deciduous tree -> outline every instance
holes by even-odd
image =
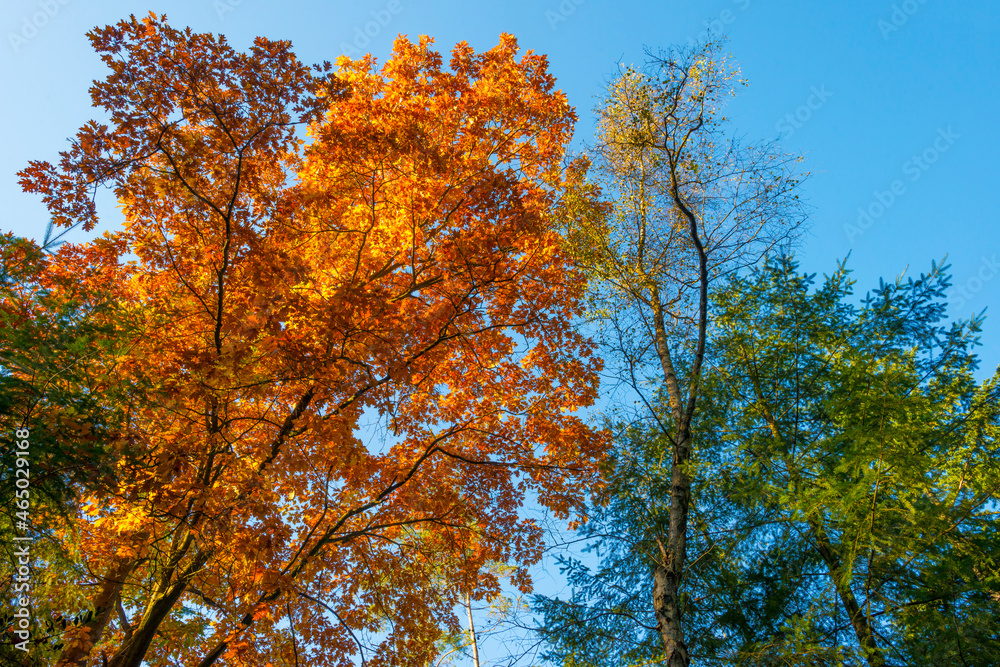
[[[668,467],[669,485],[660,487],[670,498],[666,522],[643,550],[650,562],[656,623],[664,644],[663,665],[679,667],[689,664],[684,631],[683,579],[687,561],[688,517],[692,487],[687,467],[693,451],[693,432],[707,343],[710,296],[714,285],[725,274],[756,263],[767,249],[789,241],[802,219],[795,192],[798,181],[791,169],[793,162],[768,143],[745,145],[725,136],[721,107],[732,92],[733,70],[721,56],[718,44],[712,43],[686,51],[673,51],[651,58],[643,69],[625,68],[610,84],[600,109],[598,143],[588,156],[599,176],[590,186],[601,188],[611,207],[591,206],[587,200],[567,205],[568,223],[579,263],[588,271],[599,317],[605,323],[606,347],[630,396],[643,398],[646,408],[633,417],[653,423],[671,443]],[[664,415],[649,395],[649,386],[662,387],[669,410]]]
[[[371,57],[308,69],[294,57],[289,43],[258,38],[248,53],[237,52],[221,37],[174,29],[154,14],[96,30],[89,37],[112,73],[92,88],[93,102],[110,114],[110,124],[85,124],[58,166],[36,161],[21,173],[25,190],[40,193],[58,224],[95,224],[94,188],[112,186],[125,214],[124,228],[88,243],[60,248],[55,264],[88,267],[87,280],[108,285],[121,308],[141,324],[119,372],[149,378],[151,387],[116,439],[115,488],[90,495],[71,535],[91,576],[70,583],[87,588],[93,617],[67,631],[59,666],[106,660],[113,667],[148,665],[350,665],[366,635],[378,648],[361,656],[367,664],[425,664],[443,627],[458,632],[457,603],[499,590],[496,577],[482,570],[490,562],[512,563],[517,586],[531,585],[525,567],[540,558],[541,531],[518,512],[527,496],[565,517],[592,484],[603,443],[573,412],[594,401],[599,364],[593,345],[571,327],[581,307],[583,280],[569,263],[551,212],[565,185],[561,162],[576,117],[538,54],[519,54],[513,36],[483,54],[459,43],[447,67],[429,39],[395,41],[392,56],[379,69]]]

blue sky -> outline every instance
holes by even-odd
[[[658,48],[697,39],[709,27],[728,35],[727,49],[750,83],[729,107],[734,129],[750,138],[780,138],[787,151],[804,155],[810,176],[803,193],[812,208],[810,232],[797,252],[805,269],[823,274],[849,253],[861,291],[907,269],[912,274],[927,269],[930,261],[948,255],[955,279],[953,315],[1000,311],[1000,201],[995,154],[1000,145],[1000,126],[994,121],[1000,98],[1000,4],[983,0],[847,0],[842,2],[743,0],[713,0],[615,3],[586,0],[435,2],[415,0],[369,0],[358,2],[219,0],[140,2],[121,0],[7,0],[0,18],[3,99],[0,103],[0,195],[4,201],[3,229],[39,236],[48,217],[38,199],[20,192],[13,174],[31,159],[54,159],[91,112],[87,88],[104,70],[83,35],[93,27],[152,10],[167,14],[174,25],[226,34],[237,48],[246,48],[255,35],[291,39],[304,62],[332,61],[342,53],[369,51],[383,61],[396,34],[432,35],[442,51],[465,39],[477,50],[492,47],[501,31],[516,34],[522,47],[549,55],[552,70],[581,116],[576,135],[583,142],[592,136],[594,98],[619,62],[640,63],[645,47]],[[984,372],[1000,363],[996,323],[988,319],[983,339]],[[110,196],[102,208],[109,225],[116,216]]]
[[[735,129],[749,138],[780,139],[786,151],[805,155],[805,167],[812,175],[802,191],[812,209],[810,230],[797,253],[805,269],[823,274],[849,253],[861,292],[905,270],[916,275],[947,254],[955,279],[952,314],[960,317],[987,308],[982,376],[1000,364],[1000,196],[996,152],[1000,145],[1000,3],[983,0],[842,0],[838,2],[755,0],[675,0],[668,2],[601,2],[597,0],[477,1],[364,0],[359,2],[232,0],[166,0],[154,3],[119,0],[6,0],[0,14],[0,146],[0,196],[3,202],[2,230],[40,238],[48,216],[37,197],[20,193],[14,174],[32,159],[54,160],[78,127],[96,114],[89,106],[88,86],[105,72],[84,35],[88,30],[135,14],[166,13],[174,26],[225,33],[235,47],[245,49],[256,35],[292,40],[302,61],[334,60],[341,54],[369,51],[384,61],[395,35],[432,35],[442,51],[465,39],[478,51],[495,45],[500,32],[514,33],[522,46],[547,55],[560,85],[579,112],[578,141],[592,136],[594,99],[619,62],[641,63],[645,46],[654,49],[697,39],[709,27],[728,35],[727,49],[750,83],[728,109]],[[114,202],[106,196],[101,210],[108,224],[115,222]]]

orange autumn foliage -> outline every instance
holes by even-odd
[[[391,58],[379,68],[371,57],[308,69],[294,57],[289,43],[258,38],[249,53],[237,53],[221,37],[176,30],[152,14],[96,30],[89,36],[112,73],[92,88],[94,104],[110,113],[111,125],[85,125],[58,166],[36,161],[21,173],[23,188],[41,194],[58,224],[94,226],[93,188],[112,186],[125,214],[124,228],[88,243],[63,247],[51,262],[51,272],[87,266],[86,278],[110,287],[120,308],[141,324],[114,372],[148,387],[117,440],[113,492],[86,497],[72,536],[92,577],[84,582],[94,615],[68,631],[59,664],[160,665],[351,665],[362,644],[368,665],[427,664],[443,631],[459,629],[453,610],[466,593],[479,600],[500,591],[489,562],[513,563],[515,585],[531,586],[525,568],[541,558],[542,532],[520,509],[530,499],[566,518],[596,480],[604,440],[573,413],[595,401],[600,364],[593,344],[571,327],[581,308],[582,278],[568,262],[552,214],[567,183],[561,166],[575,117],[539,54],[519,54],[512,35],[482,54],[460,43],[446,68],[429,38],[396,40]]]

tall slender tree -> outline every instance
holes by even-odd
[[[662,530],[649,535],[650,543],[641,548],[648,559],[653,588],[652,605],[664,647],[664,665],[679,667],[690,664],[684,630],[683,578],[687,565],[688,518],[692,489],[688,466],[694,449],[693,426],[697,413],[709,326],[709,301],[716,282],[728,272],[756,263],[767,249],[793,239],[801,220],[792,161],[769,143],[746,145],[726,137],[721,108],[731,93],[735,73],[722,57],[717,42],[686,50],[675,50],[651,57],[643,69],[625,68],[610,84],[598,112],[599,126],[597,144],[587,156],[599,176],[590,186],[601,190],[610,203],[604,208],[567,202],[567,220],[578,261],[589,274],[597,314],[605,326],[605,346],[630,396],[640,395],[646,407],[635,418],[653,423],[671,444],[669,463],[663,472],[671,480],[661,491],[669,496],[669,511]],[[659,410],[648,390],[650,381],[662,389],[667,411]]]

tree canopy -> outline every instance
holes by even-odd
[[[792,259],[779,256],[749,275],[732,278],[713,302],[710,372],[705,377],[703,409],[694,428],[697,456],[692,460],[692,552],[684,610],[693,663],[709,665],[992,665],[1000,656],[1000,572],[991,553],[999,526],[996,501],[1000,483],[998,374],[980,383],[974,377],[980,318],[946,324],[947,266],[935,264],[927,275],[883,284],[852,304],[853,282],[843,264],[815,288],[813,276],[800,273]],[[564,561],[575,593],[569,600],[539,599],[551,657],[569,665],[638,664],[661,657],[664,648],[654,635],[645,575],[657,558],[653,537],[669,512],[661,493],[669,444],[658,430],[624,425],[609,466],[610,483],[581,533],[590,539],[599,562],[591,567],[577,558]]]
[[[305,67],[286,43],[258,38],[248,53],[235,52],[222,37],[173,29],[162,16],[150,15],[92,31],[89,37],[111,73],[92,88],[93,103],[110,115],[111,123],[86,123],[56,166],[39,160],[20,173],[25,190],[41,194],[57,225],[95,225],[94,188],[111,186],[125,214],[124,229],[55,251],[44,271],[105,289],[115,313],[133,323],[121,353],[95,358],[101,372],[143,381],[145,390],[109,441],[109,484],[84,493],[72,523],[55,534],[79,554],[81,569],[34,591],[68,613],[89,609],[51,648],[55,665],[273,664],[349,665],[354,655],[370,664],[422,664],[434,654],[437,639],[460,628],[455,603],[495,595],[500,583],[488,563],[510,563],[513,584],[528,589],[526,567],[540,558],[542,531],[518,511],[528,497],[566,518],[596,478],[604,440],[573,413],[595,401],[599,364],[593,344],[571,327],[581,307],[583,280],[564,254],[552,212],[565,185],[561,161],[576,118],[539,55],[523,53],[509,34],[483,54],[459,43],[446,66],[429,38],[396,40],[392,56],[379,68],[371,58]]]
[[[102,119],[85,122],[56,162],[33,160],[18,174],[23,191],[39,196],[52,218],[43,241],[0,235],[0,425],[3,429],[0,530],[7,556],[0,577],[12,584],[1,613],[0,661],[25,667],[422,666],[472,658],[518,620],[549,541],[540,513],[575,532],[586,547],[559,560],[572,594],[534,598],[543,660],[568,667],[1000,665],[1000,572],[993,552],[1000,536],[1000,372],[981,378],[976,350],[984,319],[947,320],[948,265],[856,295],[846,261],[820,280],[801,271],[790,250],[804,224],[796,161],[773,142],[735,139],[723,111],[740,75],[715,41],[652,53],[642,67],[621,67],[598,102],[596,139],[574,156],[569,149],[577,116],[542,57],[505,34],[485,52],[459,42],[445,59],[430,37],[397,38],[384,64],[369,55],[306,66],[288,43],[259,37],[243,52],[218,35],[179,30],[154,13],[95,29],[87,35],[108,71],[89,91]],[[112,231],[63,243],[53,230],[94,232],[99,188],[111,189],[125,221]],[[504,620],[481,624],[473,609],[494,609]],[[31,641],[13,640],[24,627],[31,607]]]

